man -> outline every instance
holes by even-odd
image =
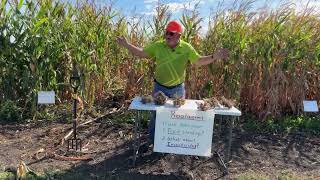
[[[184,84],[186,72],[186,68],[189,61],[197,66],[201,66],[209,64],[219,59],[224,59],[228,57],[229,51],[225,49],[220,49],[215,52],[211,55],[207,56],[200,56],[192,46],[188,43],[180,39],[182,32],[183,32],[182,27],[177,21],[170,21],[167,26],[165,30],[165,35],[164,40],[157,41],[148,45],[142,49],[131,44],[123,37],[118,37],[117,40],[118,44],[128,49],[133,54],[142,58],[149,58],[155,60],[156,65],[155,72],[154,83],[154,87],[153,94],[161,90],[165,95],[172,98],[175,94],[181,97],[185,97],[185,86]],[[149,133],[150,139],[153,144],[155,125],[155,113],[153,113],[153,116],[149,124]]]

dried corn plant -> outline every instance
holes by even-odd
[[[196,3],[193,8],[194,9],[190,10],[185,9],[183,13],[181,23],[184,27],[184,31],[182,36],[183,40],[184,40],[192,45],[195,49],[199,51],[200,49],[200,44],[201,42],[200,33],[201,28],[200,23],[204,20],[202,19],[204,18],[200,17],[199,8],[199,3]],[[203,81],[202,79],[205,75],[202,70],[202,68],[199,69],[194,66],[191,66],[191,64],[188,64],[186,72],[186,97],[191,98],[196,98],[200,96],[197,92],[198,92],[197,89]]]
[[[71,68],[73,63],[78,64],[83,79],[80,87],[82,99],[90,109],[96,101],[118,89],[125,93],[124,99],[129,99],[136,95],[151,94],[153,81],[153,61],[140,59],[131,55],[123,48],[119,47],[115,40],[117,36],[123,35],[132,43],[142,47],[152,41],[162,38],[164,29],[171,16],[168,5],[158,1],[155,16],[150,20],[140,16],[125,17],[110,4],[103,6],[97,6],[94,1],[80,1],[76,4],[66,3],[59,1],[11,1],[3,0],[0,9],[0,103],[9,99],[24,104],[25,112],[29,113],[35,110],[35,97],[38,90],[56,90],[60,102],[71,99],[71,89],[66,85],[69,81]],[[218,61],[207,67],[197,68],[189,66],[187,72],[186,84],[187,98],[199,99],[224,96],[228,99],[234,99],[244,113],[252,113],[263,119],[270,115],[274,117],[278,117],[288,113],[299,114],[302,108],[300,103],[305,99],[320,100],[320,26],[319,13],[309,8],[299,12],[295,10],[294,5],[288,1],[276,9],[255,11],[249,8],[256,2],[250,1],[236,1],[231,9],[219,9],[210,16],[208,32],[200,37],[201,23],[204,17],[200,17],[199,10],[200,5],[195,5],[193,10],[186,10],[180,20],[185,29],[183,38],[194,46],[202,56],[211,54],[219,47],[227,48],[231,51],[230,58],[226,61]]]

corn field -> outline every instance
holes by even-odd
[[[80,70],[82,80],[80,88],[81,94],[89,109],[110,94],[120,91],[124,93],[124,99],[130,99],[136,95],[148,94],[152,91],[153,73],[153,60],[139,59],[116,44],[116,37],[123,35],[132,43],[142,47],[148,43],[163,37],[163,30],[168,21],[172,18],[167,6],[159,2],[154,16],[151,20],[144,17],[126,18],[110,4],[99,8],[94,2],[84,1],[76,4],[64,3],[60,1],[48,0],[35,1],[31,0],[1,0],[0,10],[0,103],[10,100],[16,101],[24,110],[25,114],[32,113],[35,109],[37,92],[41,90],[54,90],[57,95],[58,103],[64,103],[71,100],[72,90],[68,84],[73,66]],[[194,46],[200,54],[205,55],[213,54],[214,50],[220,47],[228,48],[231,52],[230,57],[227,61],[218,61],[206,67],[197,68],[189,64],[186,81],[187,98],[199,99],[214,96],[223,96],[236,100],[238,107],[245,113],[250,113],[262,119],[267,116],[280,117],[287,114],[299,114],[302,110],[302,100],[310,99],[320,100],[320,22],[319,15],[311,9],[306,9],[301,12],[296,12],[291,3],[285,3],[277,9],[257,12],[250,10],[250,2],[239,4],[228,10],[221,9],[211,14],[209,24],[209,31],[204,35],[200,35],[201,28],[200,24],[203,20],[196,5],[193,11],[185,11],[180,21],[184,28],[183,39]]]

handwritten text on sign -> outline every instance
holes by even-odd
[[[201,111],[191,110],[184,110],[162,109],[158,109],[156,117],[156,127],[155,134],[154,151],[159,152],[181,154],[190,155],[207,156],[211,156],[212,135],[213,129],[214,115],[212,111],[205,112]]]

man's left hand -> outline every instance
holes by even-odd
[[[213,58],[218,59],[227,59],[229,56],[229,50],[225,48],[219,48],[214,52],[213,57]]]

